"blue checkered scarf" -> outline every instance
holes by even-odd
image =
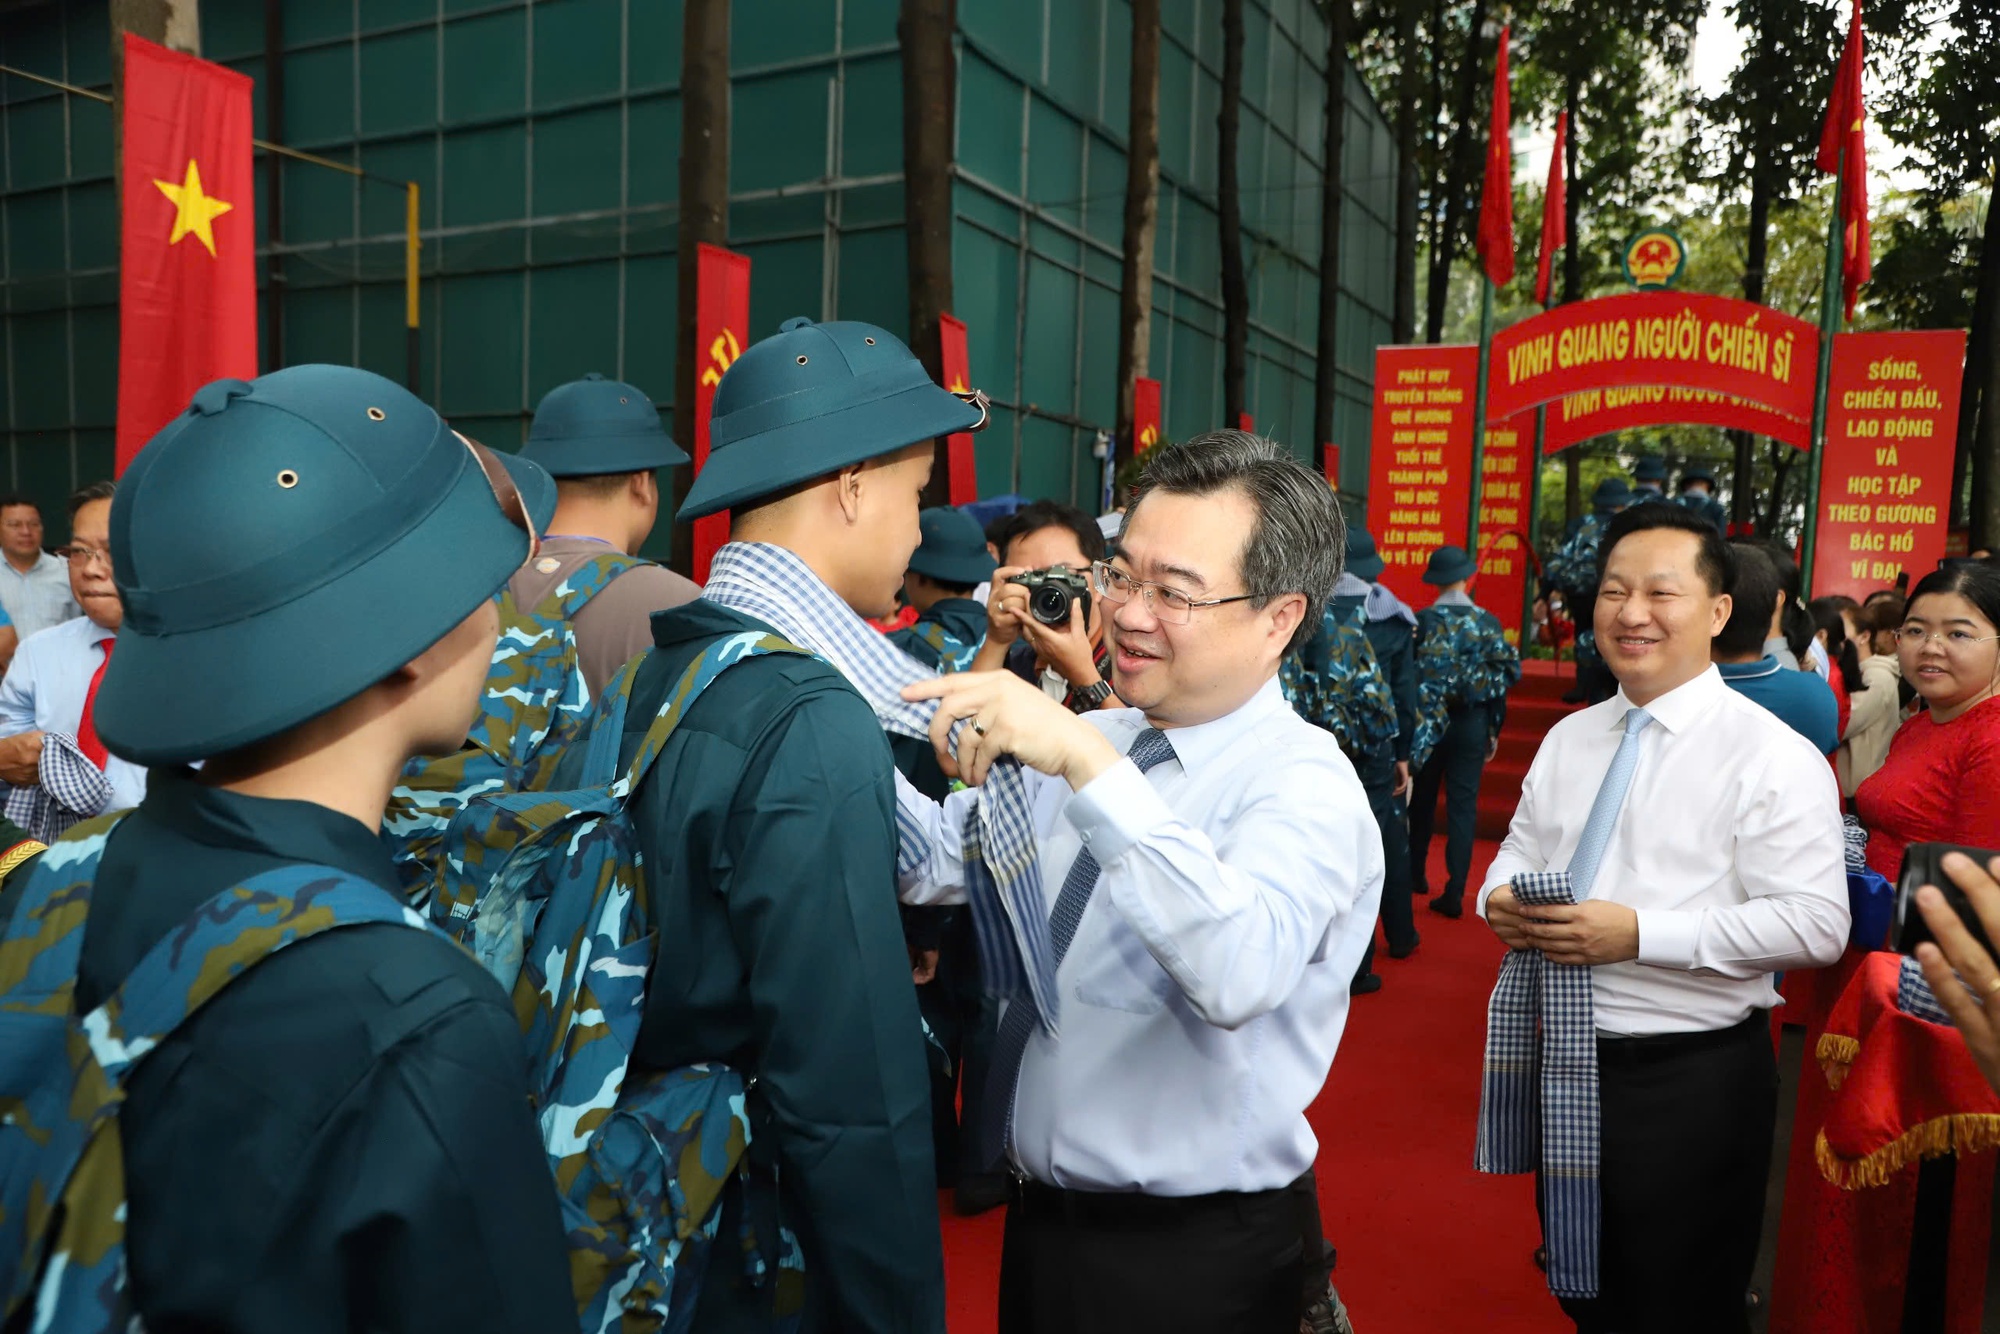
[[[53,843],[70,827],[104,812],[110,803],[111,788],[108,776],[83,754],[70,733],[45,731],[38,769],[39,781],[36,785],[9,787],[0,808],[8,819],[41,843]]]
[[[901,689],[935,676],[870,627],[793,552],[769,544],[729,543],[715,555],[702,597],[765,621],[796,644],[813,650],[838,670],[869,703],[886,730],[927,741],[937,703],[903,701]],[[1026,784],[1017,762],[1004,758],[994,764],[963,831],[966,887],[986,990],[1000,996],[1031,1001],[1051,1037],[1057,1033],[1058,1005],[1054,962]],[[931,857],[928,834],[898,803],[898,873],[906,876]]]
[[[1546,1200],[1549,1287],[1559,1297],[1590,1298],[1598,1292],[1600,1229],[1600,1105],[1591,968],[1551,963],[1536,949],[1508,952],[1490,1002],[1476,1153],[1476,1170],[1487,1173],[1523,1173],[1542,1168]],[[1518,874],[1511,885],[1515,896],[1523,905],[1574,904],[1570,873],[1561,871]]]

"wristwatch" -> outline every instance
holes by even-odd
[[[1077,688],[1072,694],[1071,710],[1079,714],[1100,709],[1112,695],[1112,689],[1107,681],[1101,679],[1089,686]]]

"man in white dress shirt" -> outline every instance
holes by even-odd
[[[1541,1183],[1552,1288],[1581,1332],[1744,1331],[1776,1109],[1776,1071],[1767,1011],[1778,1002],[1773,973],[1834,963],[1849,934],[1839,797],[1826,759],[1771,712],[1730,689],[1710,662],[1710,642],[1729,619],[1735,558],[1712,525],[1679,506],[1644,505],[1622,513],[1607,530],[1595,614],[1596,643],[1622,688],[1614,698],[1561,720],[1537,751],[1508,835],[1485,878],[1478,909],[1510,950],[1538,952],[1545,968],[1541,1026],[1538,1094],[1526,1099],[1531,1116],[1554,1115],[1555,1134],[1540,1138]],[[1495,1070],[1506,1073],[1505,1048],[1494,1045],[1509,979],[1503,969],[1489,1042],[1480,1149],[1485,1170],[1526,1170],[1487,1163],[1495,1100]],[[1569,1016],[1548,1006],[1582,969],[1580,1050],[1563,1050],[1559,1031]],[[1574,1207],[1577,1160],[1557,1156],[1583,1130],[1599,1225]],[[1578,904],[1539,901],[1538,874],[1565,871],[1576,877]],[[1595,1089],[1560,1084],[1591,1064],[1594,1025]],[[1595,1126],[1575,1110],[1595,1093]]]
[[[71,499],[72,544],[65,550],[68,576],[81,614],[28,639],[17,653],[0,684],[0,780],[16,788],[40,787],[65,809],[64,820],[135,807],[145,794],[146,769],[107,752],[95,733],[94,697],[123,619],[123,607],[113,577],[109,540],[109,519],[114,483],[100,482],[82,488]]]
[[[959,902],[966,878],[962,832],[991,762],[1007,754],[1023,763],[1058,969],[1059,1036],[1035,1024],[1031,1002],[1009,1001],[991,1073],[1016,1182],[1005,1233],[1000,1304],[1002,1334],[1168,1329],[1227,1334],[1289,1334],[1298,1328],[1307,1284],[1326,1294],[1311,1169],[1318,1146],[1304,1113],[1324,1083],[1348,1014],[1348,984],[1372,932],[1383,877],[1380,838],[1358,777],[1330,735],[1296,717],[1275,680],[1280,661],[1319,620],[1346,546],[1339,511],[1325,483],[1269,441],[1228,430],[1158,450],[1149,460],[1112,556],[1092,569],[1112,649],[1112,684],[1131,708],[1076,714],[1007,672],[953,675],[910,688],[905,697],[939,699],[933,742],[962,718],[955,768],[973,787],[936,805],[903,791],[904,814],[924,824],[932,855],[902,879],[906,902]]]

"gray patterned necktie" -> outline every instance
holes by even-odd
[[[1037,1021],[1033,1006],[1016,1001],[1009,1005],[999,1032],[987,1078],[980,1127],[981,1166],[989,1169],[1001,1162],[1011,1130],[1013,1105],[1027,1043]],[[1099,863],[1087,844],[1080,850],[1065,879],[1049,919],[1050,946],[1057,968],[1065,957],[1102,871]],[[1160,729],[1148,727],[1138,734],[1126,756],[1144,773],[1176,756],[1171,744]]]

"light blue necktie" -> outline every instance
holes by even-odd
[[[980,1128],[981,1168],[989,1168],[1001,1162],[1011,1127],[1013,1105],[1026,1047],[1037,1021],[1034,1007],[1017,999],[1010,1002],[999,1030],[986,1083]],[[1065,957],[1102,871],[1099,863],[1087,845],[1082,848],[1067,875],[1049,919],[1050,948],[1057,968]],[[1127,756],[1143,773],[1176,756],[1171,744],[1158,728],[1146,728],[1137,735]]]
[[[1542,1172],[1550,1289],[1559,1297],[1590,1298],[1599,1293],[1601,1125],[1592,972],[1589,967],[1552,964],[1536,949],[1520,949],[1506,955],[1490,1004],[1476,1155],[1477,1170],[1491,1173]],[[1587,899],[1628,792],[1649,714],[1636,706],[1624,716],[1624,735],[1596,795],[1577,847],[1565,871],[1517,874],[1512,883],[1513,895],[1524,905],[1571,905]]]
[[[1594,801],[1586,824],[1568,868],[1574,901],[1581,903],[1588,896],[1626,796],[1639,755],[1641,733],[1653,719],[1643,708],[1634,707],[1628,711],[1624,720],[1624,735]]]

